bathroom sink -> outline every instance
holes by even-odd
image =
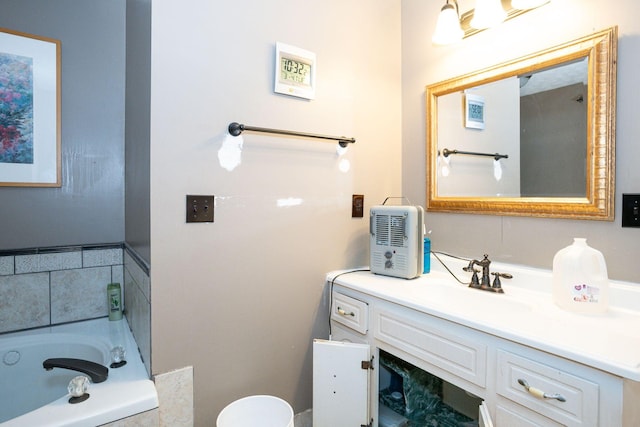
[[[531,332],[552,339],[565,340],[568,335],[578,336],[587,335],[582,339],[589,340],[589,334],[598,331],[598,336],[607,337],[600,345],[611,346],[610,342],[625,342],[621,339],[617,341],[612,339],[613,334],[621,337],[627,335],[630,339],[635,337],[640,329],[640,313],[611,308],[607,312],[597,315],[575,313],[563,310],[554,304],[550,294],[521,289],[516,286],[505,286],[502,294],[471,288],[465,285],[443,280],[434,280],[422,285],[425,289],[420,292],[422,302],[430,304],[432,308],[439,308],[444,312],[454,314],[471,322],[478,322],[485,327],[494,326],[504,330],[520,331],[525,328]],[[611,325],[617,325],[613,330]],[[576,324],[580,325],[577,329]]]
[[[538,304],[526,296],[512,296],[508,292],[498,293],[471,288],[467,285],[454,283],[450,280],[442,280],[435,278],[430,280],[416,284],[414,289],[406,293],[407,298],[421,304],[425,304],[435,308],[445,309],[449,312],[454,312],[464,317],[477,318],[481,314],[481,318],[503,322],[515,313],[533,312]]]

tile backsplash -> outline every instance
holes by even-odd
[[[117,282],[124,286],[123,255],[123,248],[121,244],[113,245],[35,249],[0,253],[0,333],[39,327],[106,316],[107,308],[106,287],[108,283]]]

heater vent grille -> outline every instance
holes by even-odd
[[[390,233],[391,235],[390,246],[397,247],[404,247],[405,243],[405,216],[391,216]]]
[[[382,215],[378,214],[375,218],[376,222],[376,244],[381,245],[395,247],[404,247],[406,243],[405,238],[405,216],[401,215]]]

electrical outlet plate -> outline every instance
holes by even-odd
[[[364,195],[358,195],[354,194],[353,196],[352,194],[352,218],[362,218],[364,214]]]
[[[214,222],[214,200],[215,196],[211,195],[186,195],[186,223],[201,222]]]
[[[640,194],[623,194],[622,213],[622,227],[640,227]]]

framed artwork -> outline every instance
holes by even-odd
[[[0,28],[0,186],[35,187],[61,187],[61,160],[60,91],[61,85],[60,42],[61,41]]]
[[[465,127],[473,129],[485,129],[485,101],[483,96],[466,93],[465,96]]]

